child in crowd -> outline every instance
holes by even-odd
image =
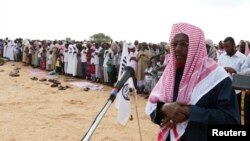
[[[58,58],[57,56],[56,67],[56,73],[61,74],[62,72],[62,64],[60,56]]]
[[[64,69],[64,57],[63,53],[61,53],[59,54],[61,65],[61,74],[65,74]]]
[[[152,75],[152,80],[150,93],[151,91],[154,87],[156,84],[158,80],[158,68],[159,68],[157,64],[157,58],[159,57],[153,57],[151,60]]]
[[[144,74],[144,83],[145,85],[144,92],[146,95],[145,99],[146,98],[147,98],[151,91],[152,79],[152,68],[151,63],[152,65],[151,61],[148,61],[148,67],[145,69]]]

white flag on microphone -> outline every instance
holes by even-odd
[[[126,125],[130,117],[131,113],[130,97],[129,92],[129,88],[134,88],[133,82],[132,78],[129,78],[128,80],[121,89],[118,94],[117,94],[115,107],[117,108],[118,113],[117,117],[118,123],[122,125]],[[123,70],[127,65],[129,60],[128,51],[128,47],[125,41],[124,41],[123,45],[123,49],[122,54],[120,66],[118,78],[118,82],[120,78],[122,76]]]

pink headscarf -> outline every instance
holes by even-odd
[[[196,85],[202,80],[209,75],[212,71],[218,67],[218,65],[212,59],[208,58],[206,49],[205,44],[204,34],[202,30],[195,26],[185,23],[179,23],[173,25],[170,37],[170,43],[172,42],[176,34],[181,33],[186,34],[189,38],[189,42],[188,53],[186,62],[182,78],[179,87],[179,91],[178,96],[176,101],[179,102],[189,104],[192,93]],[[176,61],[173,47],[171,44],[170,49],[169,63],[164,71],[163,75],[154,88],[150,94],[149,101],[153,103],[161,102],[168,103],[173,102],[173,96],[175,80],[176,68]],[[169,133],[169,129],[165,127],[162,128],[158,135],[158,141],[165,141]],[[176,138],[178,138],[178,134],[174,127],[174,131]]]

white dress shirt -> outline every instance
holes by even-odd
[[[219,56],[218,62],[220,66],[221,65],[223,67],[230,67],[234,69],[237,73],[241,72],[241,68],[245,62],[246,56],[238,51],[232,56],[230,56],[225,52]]]
[[[223,67],[230,67],[234,69],[237,73],[240,73],[242,70],[241,69],[243,65],[245,62],[246,56],[240,52],[238,51],[232,56],[230,56],[225,52],[219,56],[218,62],[220,66],[221,65]],[[236,94],[239,94],[240,92],[239,90],[235,90]],[[229,75],[232,80],[232,77],[230,73]]]

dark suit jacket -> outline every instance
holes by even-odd
[[[190,113],[189,122],[184,134],[181,138],[181,141],[206,141],[207,139],[207,126],[210,124],[239,124],[239,111],[238,104],[235,92],[232,88],[232,83],[231,78],[227,77],[212,89],[198,101],[195,105],[191,105],[189,111]],[[151,114],[151,120],[155,123],[160,125],[161,119],[159,115],[159,111],[160,107],[165,103],[160,102],[158,103],[157,104],[157,108]],[[178,93],[175,89],[174,94],[174,95],[178,95]],[[174,96],[174,102],[175,100],[177,96]],[[169,140],[169,136],[168,139],[166,140]]]

